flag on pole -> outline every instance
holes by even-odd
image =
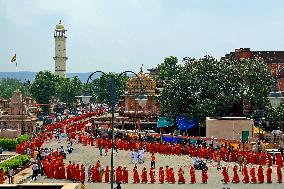
[[[11,63],[16,62],[17,61],[16,54],[14,54],[14,55],[11,59]]]
[[[16,71],[17,69],[17,58],[15,53],[14,55],[11,59],[11,63],[15,62],[16,66]]]

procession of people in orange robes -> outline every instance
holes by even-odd
[[[248,163],[259,165],[257,172],[257,180],[254,166],[250,171],[250,180],[248,171],[245,165],[242,173],[243,177],[243,183],[264,183],[264,172],[262,166],[268,165],[266,172],[267,183],[272,183],[272,169],[269,165],[273,165],[274,160],[271,155],[263,152],[246,152],[238,150],[230,150],[222,145],[219,152],[212,147],[205,146],[185,145],[162,142],[146,142],[141,140],[133,139],[128,140],[116,137],[114,146],[121,150],[143,149],[146,145],[146,151],[152,153],[158,153],[166,155],[188,155],[191,157],[208,158],[217,161],[218,152],[222,161],[236,162],[239,156],[244,157]],[[47,125],[43,133],[33,138],[28,142],[24,142],[16,146],[16,152],[23,155],[27,149],[30,149],[32,157],[34,157],[34,152],[41,147],[44,142],[49,139],[53,139],[53,131],[58,129],[61,133],[65,132],[69,134],[70,140],[74,140],[78,137],[78,141],[85,146],[89,145],[94,146],[96,141],[96,147],[103,147],[106,151],[112,147],[111,139],[107,138],[100,138],[94,139],[94,134],[86,134],[86,125],[91,122],[87,119],[94,115],[99,115],[99,112],[92,112],[82,115],[73,117],[63,121]],[[70,162],[66,167],[63,160],[64,158],[58,151],[54,151],[50,154],[46,155],[42,162],[44,173],[48,178],[72,180],[74,182],[80,182],[84,183],[86,179],[85,165],[72,163]],[[133,183],[156,183],[155,167],[151,167],[148,172],[146,167],[143,168],[140,176],[137,166],[133,167]],[[96,164],[91,166],[90,172],[91,182],[103,182],[103,177],[105,183],[110,183],[110,169],[108,165],[104,170],[98,161]],[[158,181],[162,184],[165,182],[172,184],[176,183],[175,173],[173,168],[167,166],[166,169],[160,166],[158,173]],[[113,173],[114,181],[118,183],[128,183],[129,175],[127,167],[118,166]],[[281,154],[276,154],[277,176],[277,181],[282,184],[282,172],[283,162]],[[180,168],[177,171],[178,180],[176,181],[180,184],[186,183],[185,175],[184,169]],[[232,183],[239,183],[240,179],[238,173],[238,167],[234,165]],[[190,177],[189,181],[193,184],[196,183],[195,169],[192,165],[189,171]],[[222,172],[225,184],[230,182],[228,168],[224,167]],[[207,169],[202,169],[202,175],[201,182],[206,184],[208,181]]]

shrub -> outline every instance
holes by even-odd
[[[20,136],[16,139],[2,138],[0,138],[0,147],[1,147],[5,150],[11,151],[9,150],[14,150],[16,149],[16,145],[21,143],[22,142],[29,141],[30,139],[30,137],[26,134]]]
[[[23,142],[29,141],[30,139],[30,137],[26,134],[22,135],[20,135],[17,139],[18,144],[22,143]]]
[[[7,171],[7,168],[11,168],[15,169],[21,166],[24,166],[28,164],[31,158],[31,156],[27,155],[20,155],[18,156],[17,156],[9,160],[5,161],[2,163],[0,163],[0,169],[4,169],[2,170]]]
[[[16,139],[2,138],[0,138],[0,147],[1,147],[5,150],[9,150],[7,151],[13,150],[17,147],[16,146],[18,143]]]

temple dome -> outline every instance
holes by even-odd
[[[65,29],[63,23],[62,25],[61,19],[60,21],[56,26],[56,30],[64,30]]]
[[[139,94],[141,89],[141,83],[142,81],[143,91],[146,94],[155,94],[156,84],[156,80],[143,72],[143,70],[142,70],[136,75],[134,75],[128,79],[126,84],[127,86],[127,90],[128,94]]]

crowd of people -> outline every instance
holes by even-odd
[[[33,179],[37,179],[35,178],[40,169],[49,178],[72,180],[74,182],[80,182],[84,183],[86,179],[85,165],[72,163],[65,165],[64,160],[66,157],[63,147],[55,150],[51,149],[42,149],[41,146],[46,141],[55,139],[60,143],[62,139],[62,135],[66,134],[69,142],[67,148],[68,153],[72,153],[73,148],[72,143],[81,143],[85,146],[88,145],[98,147],[100,150],[105,149],[105,156],[109,148],[113,148],[120,150],[131,151],[131,162],[135,164],[144,162],[144,153],[148,152],[152,154],[151,159],[151,166],[148,173],[146,166],[142,169],[140,175],[136,164],[132,170],[132,175],[133,183],[162,183],[166,182],[172,184],[177,183],[182,184],[188,181],[193,184],[197,182],[195,174],[195,169],[192,165],[189,169],[190,178],[186,180],[184,170],[180,167],[177,171],[177,181],[175,177],[174,169],[168,166],[166,168],[160,167],[158,170],[158,176],[156,179],[155,164],[155,153],[159,153],[165,155],[188,155],[191,157],[197,157],[217,161],[238,162],[241,160],[243,164],[251,164],[258,165],[257,180],[254,167],[248,172],[247,166],[244,166],[242,172],[243,179],[241,180],[238,174],[238,166],[234,165],[232,181],[230,179],[229,172],[227,167],[223,167],[222,173],[223,175],[222,183],[238,183],[242,181],[244,183],[264,183],[264,172],[262,166],[267,165],[266,175],[268,184],[272,182],[271,175],[272,172],[271,165],[277,164],[277,182],[282,183],[282,172],[283,162],[281,154],[277,154],[273,156],[264,152],[241,151],[240,149],[235,149],[229,145],[223,145],[216,149],[212,146],[191,144],[192,143],[181,144],[169,143],[160,141],[158,142],[153,142],[145,140],[140,137],[133,137],[126,135],[116,134],[114,145],[109,137],[98,137],[88,130],[86,125],[90,123],[89,117],[101,115],[101,110],[97,111],[77,116],[51,124],[45,126],[43,132],[31,138],[30,142],[24,142],[18,145],[16,149],[17,153],[22,154],[27,153],[38,160],[33,167]],[[103,167],[99,161],[94,165],[90,165],[87,170],[88,180],[92,182],[110,182],[111,179],[110,166]],[[118,166],[114,172],[114,181],[118,183],[129,183],[129,169],[126,167]],[[207,169],[203,167],[202,174],[201,183],[207,183],[208,180]]]
[[[216,149],[211,146],[206,145],[186,144],[186,145],[170,143],[162,142],[152,142],[141,140],[135,140],[131,138],[126,139],[124,138],[116,138],[114,146],[120,150],[130,151],[128,150],[135,151],[144,150],[151,153],[158,153],[166,155],[188,155],[191,157],[197,157],[206,159],[210,159],[216,162],[221,160],[228,162],[238,162],[254,164],[261,165],[270,165],[276,164],[283,168],[283,158],[280,153],[274,154],[268,154],[264,152],[242,151],[238,149],[235,149],[229,145],[224,145],[217,149]],[[111,139],[107,138],[96,138],[97,147],[111,148]]]

